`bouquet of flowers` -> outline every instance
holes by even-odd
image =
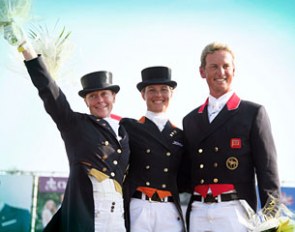
[[[280,203],[279,199],[276,198],[272,196],[270,196],[267,203],[265,205],[258,213],[253,215],[251,220],[254,227],[253,232],[294,232],[295,230],[295,216],[285,205]]]
[[[45,63],[47,67],[53,78],[57,79],[58,73],[62,63],[68,58],[72,51],[73,46],[69,42],[69,37],[71,32],[66,31],[65,27],[56,32],[58,23],[55,24],[53,31],[49,31],[46,26],[32,26],[28,34],[28,39],[22,28],[25,22],[27,22],[32,17],[30,14],[31,4],[31,0],[0,0],[0,33],[3,32],[4,34],[4,39],[8,41],[8,43],[14,46],[18,46],[29,39],[30,39],[32,45],[38,54],[42,54]]]
[[[31,41],[34,48],[38,54],[42,54],[44,61],[53,78],[57,79],[59,68],[60,70],[61,65],[71,54],[73,50],[73,47],[69,40],[71,32],[67,31],[65,27],[63,27],[58,31],[58,20],[51,32],[47,26],[34,26],[30,29],[29,33],[29,37]]]
[[[29,19],[29,14],[31,7],[31,0],[0,0],[0,31],[4,31],[4,35],[5,39],[11,44],[14,45],[18,45],[23,41],[19,41],[24,38],[23,37],[23,33],[21,29],[21,25],[26,21]]]

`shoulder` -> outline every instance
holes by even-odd
[[[29,210],[21,208],[8,205],[5,205],[4,210],[2,210],[8,214],[19,216],[28,216],[30,215]]]
[[[128,125],[137,124],[138,122],[139,121],[132,118],[124,117],[125,118],[121,118],[120,123],[120,125],[124,125],[124,126]]]
[[[246,100],[242,100],[239,107],[240,110],[245,111],[249,113],[252,112],[252,113],[256,113],[261,111],[265,112],[266,110],[264,106],[264,105],[251,101]]]
[[[257,108],[263,107],[263,105],[257,103],[252,101],[245,100],[241,100],[240,106],[248,107]]]
[[[192,110],[187,114],[184,116],[183,120],[185,121],[198,115],[199,113],[198,112],[201,106],[198,107]]]

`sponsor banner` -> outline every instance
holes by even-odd
[[[19,232],[29,232],[31,229],[31,210],[32,206],[33,184],[33,176],[29,175],[0,175],[0,231]]]
[[[67,178],[65,177],[39,177],[39,192],[46,193],[46,192],[50,193],[51,192],[60,193],[64,193],[66,186],[67,182]]]
[[[35,221],[35,232],[42,232],[45,227],[59,208],[62,202],[68,178],[64,177],[47,177],[43,176],[39,177],[38,186],[37,209],[37,217]]]

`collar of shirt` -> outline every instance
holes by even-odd
[[[157,113],[149,111],[147,111],[145,116],[152,121],[157,125],[160,131],[162,131],[168,120],[167,114],[165,113]]]
[[[218,98],[212,97],[214,96],[209,95],[208,110],[208,115],[210,123],[212,122],[214,118],[215,118],[225,105],[230,98],[234,92],[232,90]]]
[[[115,133],[116,133],[118,140],[122,139],[121,138],[119,135],[119,121],[111,118],[112,117],[105,117],[107,118],[102,118],[106,121],[107,121]]]

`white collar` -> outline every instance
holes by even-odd
[[[164,112],[156,113],[151,111],[147,111],[145,116],[151,120],[153,120],[155,118],[157,119],[168,120],[167,114]]]
[[[110,117],[105,117],[107,118],[102,118],[106,121],[107,121],[116,134],[119,141],[121,138],[119,135],[119,121]]]
[[[145,116],[152,121],[157,125],[160,131],[162,131],[168,120],[168,117],[166,113],[165,112],[157,113],[149,111],[147,111]]]
[[[211,95],[209,95],[209,103],[208,101],[209,106],[213,109],[222,109],[227,102],[233,94],[235,92],[232,90],[219,97],[220,98],[216,98]]]

